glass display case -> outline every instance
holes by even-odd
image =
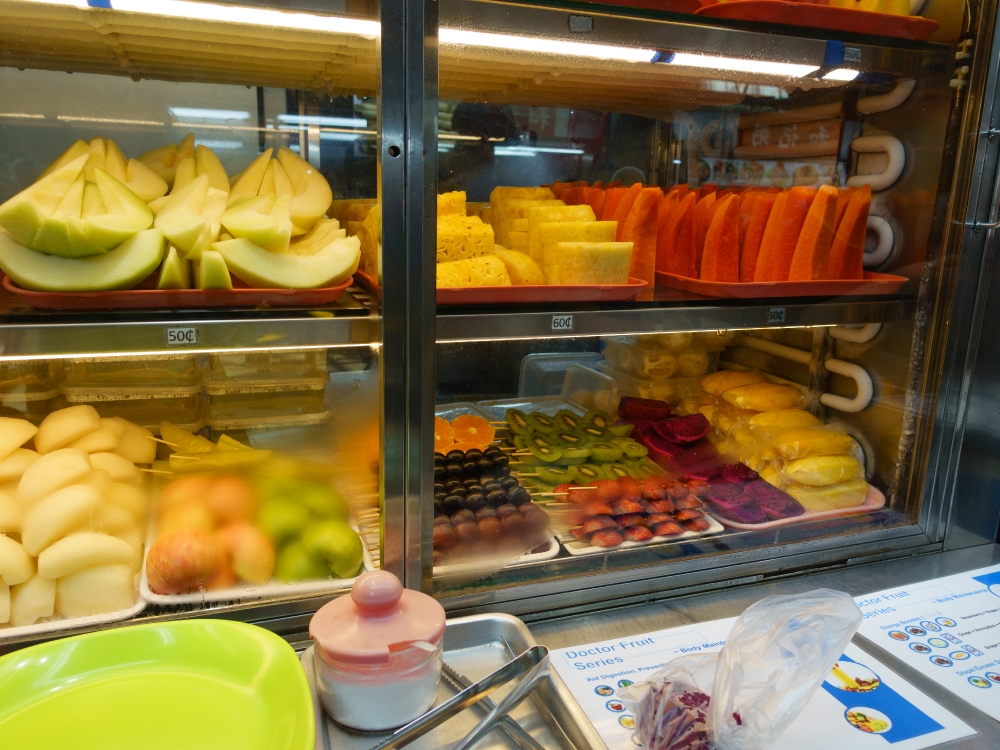
[[[969,397],[967,382],[984,329],[980,269],[990,268],[995,173],[993,3],[872,4],[870,11],[796,2],[794,15],[773,19],[774,2],[741,16],[747,3],[518,3],[485,1],[229,0],[0,0],[0,341],[0,606],[0,647],[129,622],[210,614],[253,621],[292,638],[363,569],[380,567],[440,599],[449,614],[499,610],[539,618],[992,540],[1000,513],[993,503],[975,508],[954,492]]]

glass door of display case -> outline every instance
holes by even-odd
[[[820,567],[939,548],[945,531],[934,522],[951,497],[933,490],[928,457],[962,232],[948,217],[962,212],[970,182],[959,165],[970,157],[980,101],[966,89],[973,52],[986,70],[989,41],[974,41],[979,22],[992,29],[992,9],[949,4],[898,12],[884,28],[850,9],[783,25],[735,15],[729,3],[663,12],[615,4],[563,3],[552,5],[450,0],[441,4],[437,40],[437,208],[435,241],[425,243],[423,260],[435,270],[435,378],[421,416],[436,427],[423,433],[422,569],[449,611],[464,613],[499,608],[519,614],[567,611],[750,581]]]
[[[0,239],[0,422],[0,542],[23,562],[25,575],[4,569],[3,593],[12,603],[0,626],[0,642],[15,643],[137,619],[182,617],[206,610],[258,621],[277,618],[290,629],[368,568],[383,567],[403,577],[402,524],[405,403],[403,233],[403,81],[381,71],[401,69],[404,29],[399,23],[383,34],[381,19],[399,11],[374,2],[212,3],[180,1],[3,0],[0,6]],[[88,547],[76,563],[53,568],[39,561],[66,544]]]

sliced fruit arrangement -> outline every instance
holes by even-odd
[[[483,451],[495,441],[495,430],[489,421],[477,415],[465,414],[457,417],[450,422],[440,417],[435,417],[435,435],[434,446],[437,453],[445,454],[453,450],[466,451],[474,448]]]
[[[561,485],[556,488],[556,493],[564,496],[577,507],[569,516],[574,524],[564,537],[565,544],[572,545],[574,540],[586,547],[616,547],[625,542],[649,542],[658,539],[674,537],[691,532],[702,533],[710,530],[712,523],[703,515],[704,503],[687,484],[661,476],[653,476],[640,481],[627,477],[614,480],[600,480],[584,486]]]
[[[171,595],[258,585],[274,580],[285,582],[355,577],[362,565],[364,550],[359,535],[350,527],[347,501],[330,485],[318,478],[303,477],[304,468],[289,460],[273,458],[268,451],[256,451],[223,434],[216,443],[165,423],[161,426],[162,442],[178,450],[157,470],[169,472],[169,467],[194,465],[189,474],[172,479],[160,490],[157,505],[156,537],[146,557],[146,575],[150,591],[156,594]],[[239,477],[226,471],[239,466]]]
[[[710,511],[718,517],[744,524],[756,524],[799,516],[805,513],[805,508],[793,497],[763,480],[758,473],[742,464],[725,464],[706,481],[694,481],[693,492],[707,501]]]
[[[22,419],[0,418],[0,634],[4,626],[29,626],[41,620],[75,618],[131,609],[136,603],[136,577],[142,562],[148,500],[142,470],[155,460],[156,445],[149,430],[119,418],[102,419],[91,405],[79,405],[51,412],[37,427]]]
[[[465,451],[453,448],[446,453],[436,453],[434,471],[434,566],[476,557],[482,558],[498,552],[516,556],[532,550],[543,543],[550,521],[545,511],[532,502],[531,494],[511,475],[508,458],[497,446],[484,449],[472,448]]]

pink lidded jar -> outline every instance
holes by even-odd
[[[309,631],[315,646],[315,660],[320,697],[326,710],[335,721],[349,728],[366,731],[375,731],[398,728],[425,713],[433,704],[440,679],[442,646],[446,614],[437,600],[420,592],[405,590],[393,574],[377,570],[364,573],[355,581],[350,594],[327,603],[311,619]]]

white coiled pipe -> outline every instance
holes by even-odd
[[[915,79],[898,82],[892,90],[886,93],[860,99],[857,104],[857,109],[861,114],[868,115],[893,109],[899,106],[907,99],[914,89],[916,83]],[[916,0],[910,0],[912,4]],[[922,0],[916,1],[922,4]]]
[[[894,234],[890,223],[880,216],[869,214],[867,228],[875,233],[878,239],[876,246],[871,253],[865,252],[862,265],[866,268],[874,268],[879,266],[887,260],[892,252],[894,244]]]
[[[902,144],[897,138],[886,135],[862,136],[855,139],[851,142],[851,150],[866,153],[877,152],[883,152],[887,154],[889,162],[885,170],[881,173],[869,175],[855,175],[849,178],[847,182],[849,186],[858,187],[868,184],[873,192],[885,190],[893,185],[901,175],[905,166],[905,150]]]
[[[871,378],[867,372],[858,365],[835,359],[828,359],[823,363],[828,371],[848,377],[855,381],[857,389],[857,395],[852,399],[828,393],[821,394],[820,402],[829,407],[843,412],[856,413],[865,409],[870,402],[873,395],[873,386]]]
[[[881,328],[882,324],[877,322],[856,326],[840,325],[834,326],[828,329],[829,335],[836,339],[853,343],[866,343],[870,341],[877,335]]]

